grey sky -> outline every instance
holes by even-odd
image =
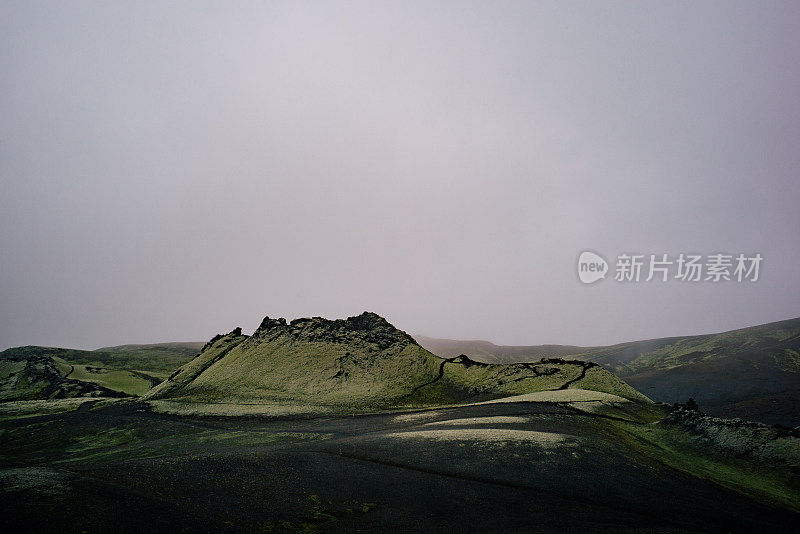
[[[222,2],[25,2],[0,3],[0,347],[33,344],[93,348],[109,344],[204,339],[238,325],[252,331],[264,315],[345,317],[371,309],[406,331],[440,337],[484,339],[507,344],[593,344],[731,329],[800,315],[800,2]],[[617,253],[761,253],[765,259],[758,283],[579,283],[574,269],[577,254],[588,247],[612,260]]]

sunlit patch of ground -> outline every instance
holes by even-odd
[[[391,438],[412,439],[425,439],[439,441],[461,441],[518,442],[534,443],[543,446],[558,446],[567,444],[569,438],[574,437],[564,434],[524,430],[488,428],[466,428],[460,429],[426,430],[392,433],[386,436]]]
[[[585,412],[595,414],[600,414],[605,413],[610,405],[601,401],[582,401],[580,402],[569,403],[570,406]]]
[[[564,390],[542,391],[507,397],[476,403],[474,404],[490,404],[516,402],[578,402],[595,401],[615,403],[630,403],[631,401],[622,397],[608,393],[588,390],[576,389],[566,389]]]
[[[420,422],[438,417],[441,413],[436,411],[427,411],[423,412],[413,413],[395,416],[391,422],[398,423],[407,423]]]
[[[513,424],[526,423],[530,421],[530,418],[521,416],[488,416],[486,417],[481,417],[454,419],[427,423],[426,426],[455,426],[478,425],[505,424]]]

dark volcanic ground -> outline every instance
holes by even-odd
[[[707,481],[685,475],[635,451],[615,430],[611,419],[579,413],[565,405],[538,403],[495,404],[442,409],[406,415],[391,414],[300,419],[227,418],[156,415],[134,402],[94,409],[86,405],[76,412],[0,422],[0,509],[4,532],[252,532],[292,531],[617,532],[797,532],[800,516],[765,506]],[[501,419],[453,421],[488,417]]]

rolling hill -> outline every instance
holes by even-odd
[[[10,359],[0,359],[0,402],[23,400],[58,399],[81,397],[114,397],[125,396],[120,391],[109,389],[100,384],[67,378],[71,371],[70,366],[59,360],[46,356],[32,356],[25,359],[14,360]]]
[[[527,362],[542,358],[563,357],[581,353],[586,351],[587,347],[560,345],[510,346],[497,345],[488,341],[478,340],[459,340],[435,338],[417,334],[413,337],[425,348],[438,356],[445,358],[454,357],[463,354],[475,360],[486,363],[505,364]]]
[[[196,356],[202,348],[205,342],[178,342],[147,344],[133,344],[99,348],[91,352],[93,357],[101,361],[108,367],[124,369],[136,369],[150,372],[154,374],[170,374],[176,369]]]
[[[800,318],[715,334],[664,338],[624,343],[603,347],[581,347],[550,345],[523,347],[502,347],[487,342],[438,340],[419,336],[421,344],[433,352],[443,356],[458,350],[475,359],[503,363],[522,362],[553,355],[596,362],[619,376],[654,400],[675,403],[694,397],[705,412],[722,417],[739,417],[770,424],[780,424],[793,427],[800,425]]]
[[[187,342],[109,347],[93,351],[35,346],[14,347],[0,352],[0,393],[2,400],[23,400],[93,396],[141,395],[170,375],[174,370],[194,357],[202,347],[202,343]]]
[[[409,335],[395,328],[379,315],[366,312],[361,315],[342,320],[328,320],[320,317],[296,319],[288,323],[283,319],[265,318],[252,336],[243,335],[240,328],[212,339],[198,356],[144,396],[146,400],[167,399],[198,403],[262,404],[320,406],[356,411],[404,406],[424,406],[478,401],[533,392],[572,388],[596,390],[647,403],[646,398],[612,374],[593,363],[578,360],[544,359],[534,363],[499,365],[477,362],[464,356],[442,359],[423,348]]]

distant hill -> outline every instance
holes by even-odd
[[[424,406],[483,400],[538,391],[577,388],[601,391],[648,403],[645,397],[601,367],[587,362],[545,359],[532,363],[508,365],[493,365],[477,362],[465,357],[442,359],[423,348],[409,335],[395,328],[379,315],[367,313],[343,320],[328,320],[320,317],[297,319],[288,323],[283,319],[265,318],[253,336],[242,335],[241,329],[213,338],[198,356],[146,395],[145,399],[170,399],[198,403],[265,403],[332,406],[353,411],[402,406]]]
[[[88,351],[73,349],[33,346],[16,347],[0,352],[0,400],[11,400],[97,396],[141,395],[160,382],[182,365],[195,357],[204,343],[187,342],[143,345],[127,345]]]
[[[171,373],[179,367],[197,356],[205,342],[199,342],[178,342],[130,345],[124,345],[101,348],[91,352],[99,359],[111,367]]]
[[[520,362],[554,355],[596,362],[619,376],[654,400],[668,402],[683,402],[690,397],[695,398],[703,410],[713,415],[724,417],[740,417],[769,424],[800,425],[800,318],[715,334],[664,338],[623,343],[604,347],[578,347],[551,345],[524,347],[502,347],[486,342],[438,340],[419,336],[421,344],[441,356],[460,349],[469,357],[485,361]]]
[[[438,356],[445,358],[454,357],[463,354],[475,360],[488,363],[504,364],[526,362],[544,358],[563,357],[581,353],[587,351],[587,347],[560,345],[510,346],[496,345],[490,342],[481,340],[461,340],[441,339],[418,335],[413,336],[420,345]]]
[[[112,346],[89,351],[74,349],[34,346],[27,346],[10,348],[0,352],[0,358],[16,360],[28,358],[32,356],[53,356],[61,358],[72,363],[107,367],[114,369],[131,369],[169,374],[182,365],[195,357],[203,346],[203,342],[171,342],[166,343]]]
[[[72,366],[62,364],[63,360],[59,360],[48,356],[32,356],[24,359],[0,359],[0,401],[32,400],[45,399],[59,399],[79,397],[114,397],[125,396],[122,393],[92,382],[86,382],[68,378]]]

